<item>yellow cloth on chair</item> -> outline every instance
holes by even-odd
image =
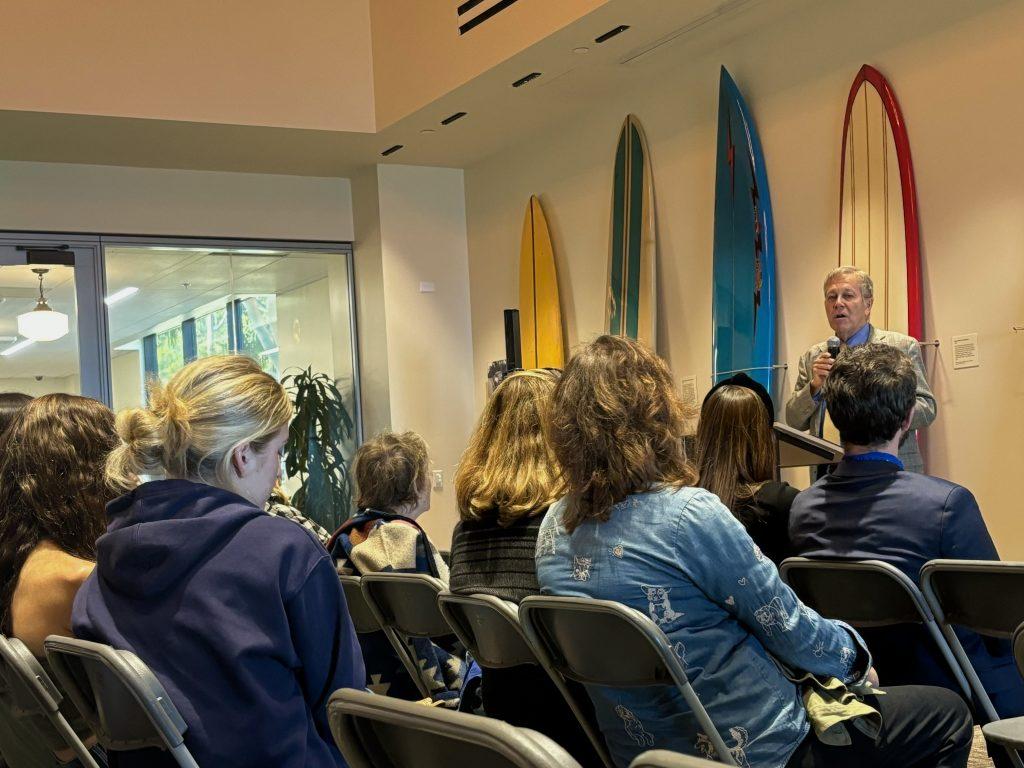
[[[850,688],[833,676],[822,681],[810,674],[804,680],[803,700],[807,713],[818,739],[824,744],[835,746],[845,746],[851,744],[851,739],[846,727],[849,722],[870,738],[876,738],[882,726],[881,714],[862,700],[863,694],[884,695],[884,692],[867,685]]]

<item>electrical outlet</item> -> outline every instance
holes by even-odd
[[[442,491],[444,486],[443,471],[441,470],[435,470],[432,472],[433,478],[433,490],[438,491]]]

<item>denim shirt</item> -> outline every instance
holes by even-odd
[[[612,599],[648,614],[663,631],[737,764],[746,768],[782,768],[810,729],[799,688],[785,676],[778,662],[790,668],[852,682],[860,680],[871,665],[869,652],[857,633],[844,623],[825,619],[800,602],[728,509],[712,494],[699,488],[664,488],[630,496],[615,506],[607,522],[588,520],[569,535],[562,523],[566,499],[553,504],[542,523],[535,553],[542,594]],[[699,728],[678,690],[667,688],[618,689],[588,686],[602,733],[617,764],[624,767],[640,752],[654,748],[713,757],[715,748]]]

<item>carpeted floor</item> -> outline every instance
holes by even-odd
[[[974,737],[971,754],[968,763],[968,768],[992,768],[993,764],[991,760],[988,756],[984,738],[980,726],[974,727]]]

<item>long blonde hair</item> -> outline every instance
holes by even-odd
[[[702,409],[697,435],[696,462],[700,477],[699,485],[715,494],[745,524],[749,523],[752,512],[748,506],[764,483],[775,477],[776,449],[768,414],[758,394],[744,386],[726,385],[711,393]]]
[[[543,433],[543,418],[560,376],[557,371],[544,369],[515,372],[500,383],[488,401],[462,458],[454,480],[460,516],[467,521],[496,518],[499,525],[508,526],[523,517],[540,513],[564,493],[556,462]]]
[[[150,407],[125,410],[118,414],[116,428],[122,443],[109,455],[106,472],[110,481],[121,488],[131,488],[139,475],[145,474],[192,480],[220,487],[228,487],[231,478],[230,465],[233,450],[249,442],[260,451],[273,435],[291,420],[292,405],[283,387],[251,358],[239,355],[222,355],[203,358],[187,365],[172,377],[165,387],[154,381],[149,387]]]
[[[608,521],[614,505],[631,494],[645,492],[659,486],[683,487],[695,484],[697,476],[686,455],[683,440],[688,410],[675,392],[672,377],[665,362],[644,344],[624,337],[604,335],[582,348],[569,362],[555,392],[548,425],[552,447],[566,478],[568,499],[562,521],[569,532],[588,519]]]

